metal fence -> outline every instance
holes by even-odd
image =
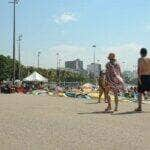
[[[78,82],[61,82],[58,84],[62,87],[67,88],[79,87],[81,84]],[[49,89],[53,89],[57,86],[57,82],[50,82],[48,83],[47,84],[47,85]]]

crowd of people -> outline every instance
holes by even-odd
[[[10,94],[13,93],[23,93],[25,94],[34,90],[39,90],[44,88],[42,83],[23,83],[20,81],[19,81],[14,84],[11,82],[1,82],[0,85],[0,93]]]
[[[132,98],[137,99],[138,95],[138,88],[134,86],[129,87],[131,88],[126,88],[125,90],[124,97],[128,98]]]

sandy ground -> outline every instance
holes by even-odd
[[[108,114],[103,113],[104,107],[105,104],[96,104],[93,102],[89,103],[81,102],[76,101],[69,98],[61,98],[46,96],[38,96],[16,95],[0,95],[0,150],[150,150],[150,105],[148,104],[144,105],[144,113],[135,113],[132,111],[136,105],[135,103],[121,102],[120,106],[118,113]]]

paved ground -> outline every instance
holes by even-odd
[[[6,95],[0,95],[0,149],[3,150],[150,150],[150,104],[144,105],[144,113],[135,113],[132,111],[135,107],[135,103],[130,103],[124,102],[120,104],[120,109],[118,113],[112,114],[106,114],[102,112],[104,109],[104,104],[97,104],[93,103],[87,104],[83,102],[76,102],[71,99],[67,98],[59,98],[46,96]]]

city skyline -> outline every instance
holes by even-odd
[[[78,1],[80,0],[75,1],[61,0],[51,1],[45,0],[44,4],[37,0],[35,3],[28,0],[21,0],[21,3],[16,8],[16,35],[23,34],[21,57],[23,64],[37,66],[37,55],[38,51],[41,51],[40,62],[41,67],[48,68],[56,68],[56,53],[59,53],[63,65],[66,60],[81,59],[85,64],[84,69],[89,64],[93,62],[93,50],[92,45],[96,44],[96,61],[100,60],[99,62],[102,66],[104,68],[107,58],[109,52],[115,52],[119,61],[125,70],[132,70],[134,65],[136,65],[139,54],[139,49],[142,47],[150,48],[149,40],[150,32],[150,18],[148,17],[150,13],[150,2],[144,0],[138,3],[136,0],[130,1],[129,0],[125,1],[114,0],[110,1],[106,0],[94,0],[89,2],[88,0]],[[12,6],[5,0],[1,0],[0,5],[2,12],[0,15],[1,20],[0,37],[0,54],[9,55],[12,57]]]

